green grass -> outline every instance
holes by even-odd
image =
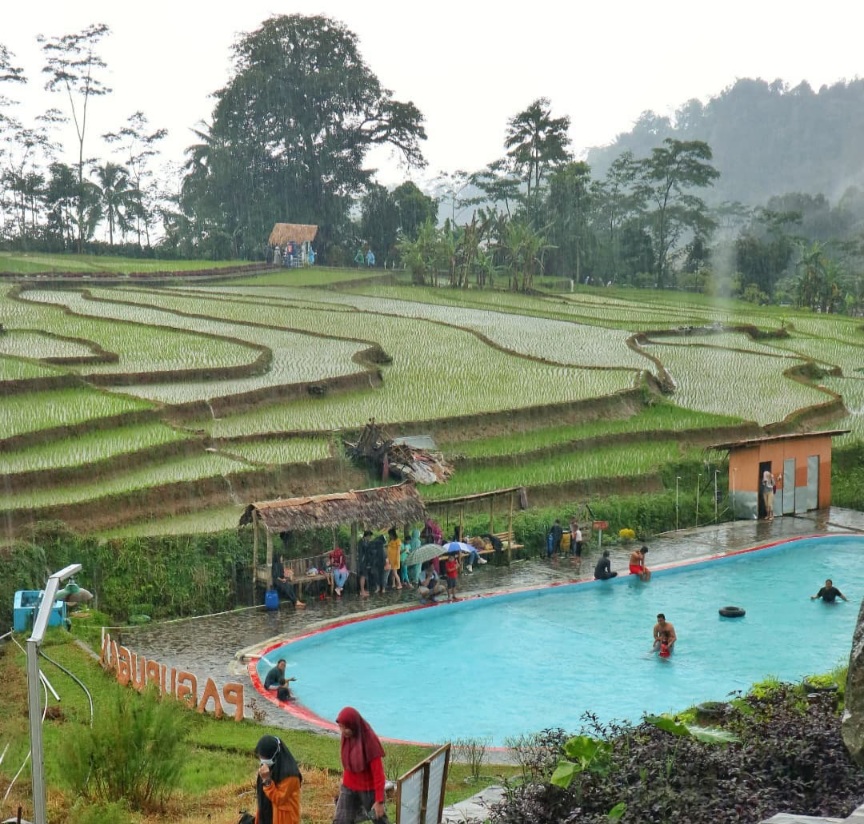
[[[514,432],[504,436],[462,441],[443,441],[438,445],[445,453],[463,455],[470,458],[480,458],[493,456],[516,455],[584,439],[613,434],[644,432],[676,432],[686,429],[695,429],[730,425],[740,423],[740,419],[729,416],[707,414],[680,408],[666,403],[659,403],[648,407],[633,416],[621,419],[605,419],[577,425],[538,428],[523,432]]]
[[[219,454],[203,453],[201,455],[168,460],[156,465],[139,468],[105,479],[68,486],[53,487],[18,493],[12,491],[0,495],[0,509],[10,510],[71,504],[112,495],[120,495],[151,487],[228,475],[234,473],[249,471],[254,468]]]
[[[390,278],[390,274],[379,269],[375,270],[339,268],[313,266],[299,269],[285,269],[275,272],[241,278],[234,281],[230,280],[223,281],[225,285],[247,284],[255,286],[326,286],[335,284],[344,285],[357,280],[365,280],[372,277]]]
[[[263,440],[235,442],[222,442],[219,446],[220,451],[256,464],[273,465],[303,463],[326,459],[331,456],[330,440],[323,438],[267,438]]]
[[[191,513],[160,518],[150,518],[98,533],[101,538],[119,538],[157,536],[188,535],[207,533],[216,533],[230,529],[236,529],[240,518],[245,508],[245,503],[226,507],[203,508]]]
[[[238,266],[238,261],[153,260],[89,255],[57,254],[17,252],[0,252],[0,273],[25,275],[30,274],[75,272],[101,274],[125,274],[142,272],[185,271],[194,271]]]
[[[81,466],[147,448],[188,439],[188,434],[174,429],[160,422],[148,422],[134,425],[84,433],[75,438],[53,441],[3,455],[0,465],[3,473],[13,473],[37,470],[48,470]]]
[[[588,450],[562,450],[560,455],[539,460],[519,462],[507,467],[469,467],[454,475],[446,485],[437,485],[420,488],[422,497],[431,501],[515,486],[537,486],[603,478],[633,477],[650,473],[664,464],[699,454],[695,449],[683,454],[677,442],[648,441],[637,446],[632,444]]]
[[[13,357],[0,356],[0,381],[25,380],[57,376],[66,373],[63,369],[57,367],[45,365],[19,358]]]
[[[304,820],[310,824],[324,824],[332,819],[332,795],[341,773],[340,742],[338,736],[262,725],[249,720],[235,722],[189,711],[190,732],[185,744],[186,760],[176,797],[165,812],[149,814],[146,822],[202,823],[209,820],[224,820],[228,814],[234,822],[239,805],[254,810],[255,744],[263,734],[277,735],[296,756],[306,776],[303,794]],[[106,673],[75,644],[67,633],[51,629],[41,649],[64,670],[45,660],[40,664],[62,700],[59,704],[51,698],[49,703],[60,708],[63,720],[43,724],[43,748],[50,820],[72,821],[65,816],[73,800],[64,780],[64,742],[79,729],[83,731],[90,723],[89,703],[81,684],[90,692],[96,713],[114,699],[121,688],[111,673]],[[8,644],[2,653],[5,689],[0,697],[0,740],[10,743],[0,770],[0,781],[6,786],[28,753],[29,737],[27,729],[25,655]],[[409,768],[427,756],[433,748],[387,743],[384,766],[388,777]],[[445,794],[447,806],[468,797],[494,780],[491,776],[477,784],[467,783],[468,765],[452,763]],[[28,809],[30,802],[29,770],[15,784],[8,802],[12,810],[18,803]],[[497,775],[516,776],[517,767],[494,767]],[[257,695],[246,682],[245,697],[247,703]],[[388,809],[393,821],[395,808]],[[136,815],[132,821],[145,820]]]
[[[151,404],[138,399],[84,387],[80,388],[38,392],[0,397],[0,416],[2,437],[7,437],[49,428],[72,425],[104,417],[151,408]]]

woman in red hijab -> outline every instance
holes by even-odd
[[[385,777],[383,765],[384,750],[376,734],[357,710],[351,707],[346,707],[341,710],[336,719],[341,731],[341,759],[343,767],[343,776],[333,824],[352,824],[363,815],[369,815],[375,823],[388,824],[385,808]]]

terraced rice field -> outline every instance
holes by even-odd
[[[371,419],[407,431],[434,433],[445,452],[462,456],[459,471],[447,485],[423,490],[432,499],[515,485],[541,486],[653,474],[661,464],[691,455],[675,434],[752,422],[764,427],[831,400],[835,391],[845,398],[848,415],[829,423],[864,438],[864,334],[858,321],[682,295],[592,290],[546,296],[370,283],[364,270],[313,270],[269,273],[211,285],[151,286],[131,281],[112,287],[92,281],[57,290],[38,283],[18,296],[6,285],[0,291],[0,460],[0,510],[10,536],[22,514],[34,508],[119,500],[157,486],[182,499],[202,480],[225,492],[204,512],[169,518],[129,505],[128,524],[111,532],[135,533],[135,520],[145,520],[158,532],[222,527],[247,500],[261,500],[260,479],[238,492],[227,479],[282,472],[304,478],[309,492],[333,491],[329,484],[362,484],[365,477],[338,454],[339,440]],[[783,372],[808,363],[843,374],[794,380]],[[662,402],[645,380],[669,373],[675,392]],[[786,327],[789,337],[755,339],[730,327],[744,324],[771,332]],[[632,435],[631,443],[578,450],[579,441]],[[29,486],[17,490],[10,479],[26,472]],[[95,474],[84,483],[68,482],[91,466]],[[45,388],[79,378],[80,388]]]

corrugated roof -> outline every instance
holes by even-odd
[[[252,522],[253,512],[257,511],[260,523],[270,532],[276,533],[284,531],[305,531],[321,528],[333,528],[356,523],[370,529],[380,529],[423,520],[426,510],[413,484],[404,483],[399,485],[352,491],[253,503],[248,505],[240,520],[240,526]]]
[[[804,438],[809,437],[825,436],[832,437],[849,433],[852,430],[832,430],[828,431],[797,433],[791,433],[761,437],[711,445],[707,449],[724,450],[754,446],[765,443]]]

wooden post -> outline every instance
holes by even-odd
[[[515,492],[511,491],[510,496],[508,519],[508,533],[510,537],[510,541],[508,543],[508,566],[512,560],[512,544],[514,539],[513,532],[513,519],[514,497]]]
[[[268,570],[272,570],[273,558],[273,542],[272,533],[268,530],[266,530],[266,537],[267,559],[267,566]]]
[[[251,605],[255,605],[256,597],[258,560],[259,540],[259,521],[257,509],[253,509],[253,553],[252,574]]]
[[[358,525],[355,520],[351,525],[350,532],[350,541],[349,552],[350,554],[349,569],[354,572],[357,577],[358,591],[359,593],[359,581],[360,571],[358,567],[359,561],[357,556],[358,532]]]
[[[494,508],[495,494],[490,495],[489,516],[490,519],[489,524],[489,533],[492,534],[494,533]]]

